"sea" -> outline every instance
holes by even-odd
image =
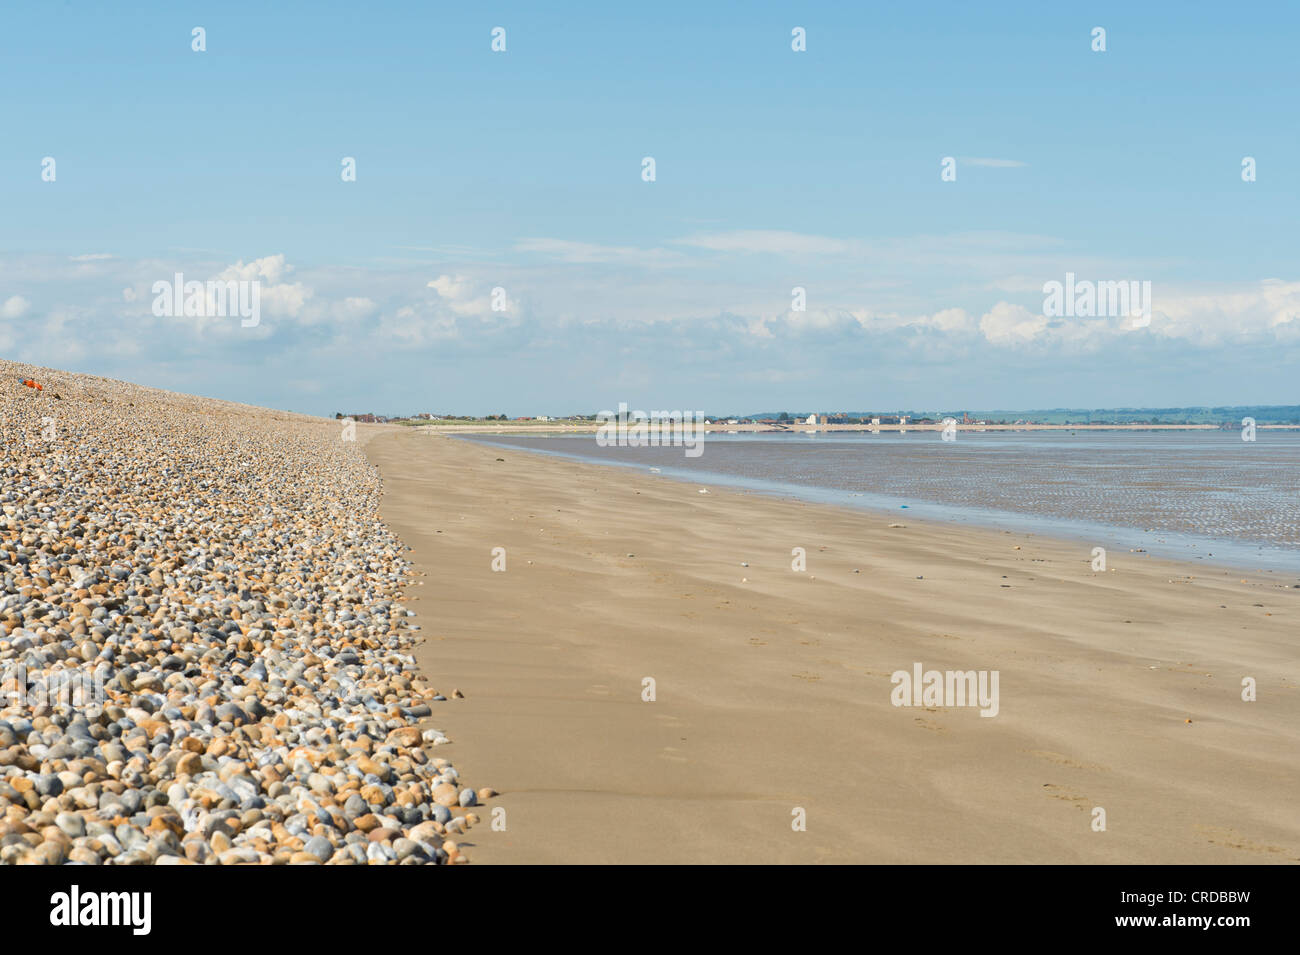
[[[662,478],[741,488],[773,495],[934,520],[1066,538],[1127,553],[1205,562],[1230,567],[1300,573],[1300,431],[1260,430],[1253,441],[1243,441],[1239,431],[1080,431],[986,432],[961,428],[953,441],[944,441],[939,432],[706,434],[699,457],[688,457],[682,447],[622,447],[598,445],[595,435],[475,435],[471,440],[658,474]]]

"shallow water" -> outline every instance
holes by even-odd
[[[919,517],[1071,537],[1106,547],[1243,567],[1300,570],[1300,432],[1260,431],[1255,442],[1243,442],[1239,432],[978,432],[962,430],[955,441],[943,442],[938,433],[706,435],[701,456],[689,459],[681,447],[600,447],[592,435],[475,436],[471,439],[610,464],[659,469],[666,476],[734,485],[806,499],[885,510],[910,509]]]

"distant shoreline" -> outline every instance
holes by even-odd
[[[784,425],[708,423],[701,426],[706,433],[862,433],[928,431],[944,431],[943,422],[917,424],[888,424],[872,425],[850,424],[794,424]],[[455,423],[394,421],[386,423],[404,427],[419,428],[429,427],[441,432],[468,433],[595,433],[601,425],[597,421],[560,423],[551,422]],[[1078,425],[1038,424],[959,424],[956,430],[960,432],[1035,431],[1232,431],[1218,424],[1082,424]],[[1257,424],[1255,430],[1300,430],[1300,424]],[[655,425],[647,425],[648,433],[655,433]]]

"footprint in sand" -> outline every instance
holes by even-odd
[[[1232,829],[1196,824],[1192,828],[1211,844],[1216,846],[1260,854],[1281,855],[1293,862],[1300,861],[1300,856],[1295,855],[1292,851],[1282,847],[1253,842]]]
[[[1052,798],[1073,803],[1078,808],[1083,810],[1092,804],[1086,797],[1067,791],[1062,787],[1055,784],[1045,783],[1043,786],[1044,793]]]
[[[1108,772],[1110,768],[1096,764],[1077,761],[1061,754],[1049,751],[1035,750],[1021,750],[1029,754],[1066,767]]]

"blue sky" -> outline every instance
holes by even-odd
[[[1237,13],[1209,3],[903,4],[886,9],[846,3],[464,4],[137,4],[129,11],[71,2],[0,7],[0,123],[0,356],[295,410],[563,413],[630,405],[740,412],[781,407],[851,409],[1293,403],[1300,346],[1300,278],[1297,273],[1296,5],[1263,3]],[[153,316],[151,285],[181,270],[187,279],[258,278],[263,290],[260,324]],[[1087,280],[1152,282],[1151,323],[1044,317],[1042,285],[1070,271]],[[340,181],[342,157],[356,158],[357,181]],[[940,161],[956,158],[957,181],[941,182]],[[1258,180],[1242,182],[1242,157],[1255,157]],[[494,26],[506,28],[506,53],[490,50]],[[792,287],[807,289],[807,311],[792,311]],[[792,28],[806,29],[807,52],[791,50]],[[642,157],[655,157],[656,181],[641,180]],[[205,28],[207,51],[191,50],[193,27]],[[491,311],[491,289],[504,288],[508,308]],[[1106,28],[1106,52],[1091,50],[1095,26]],[[45,156],[57,160],[56,181],[41,181]]]

